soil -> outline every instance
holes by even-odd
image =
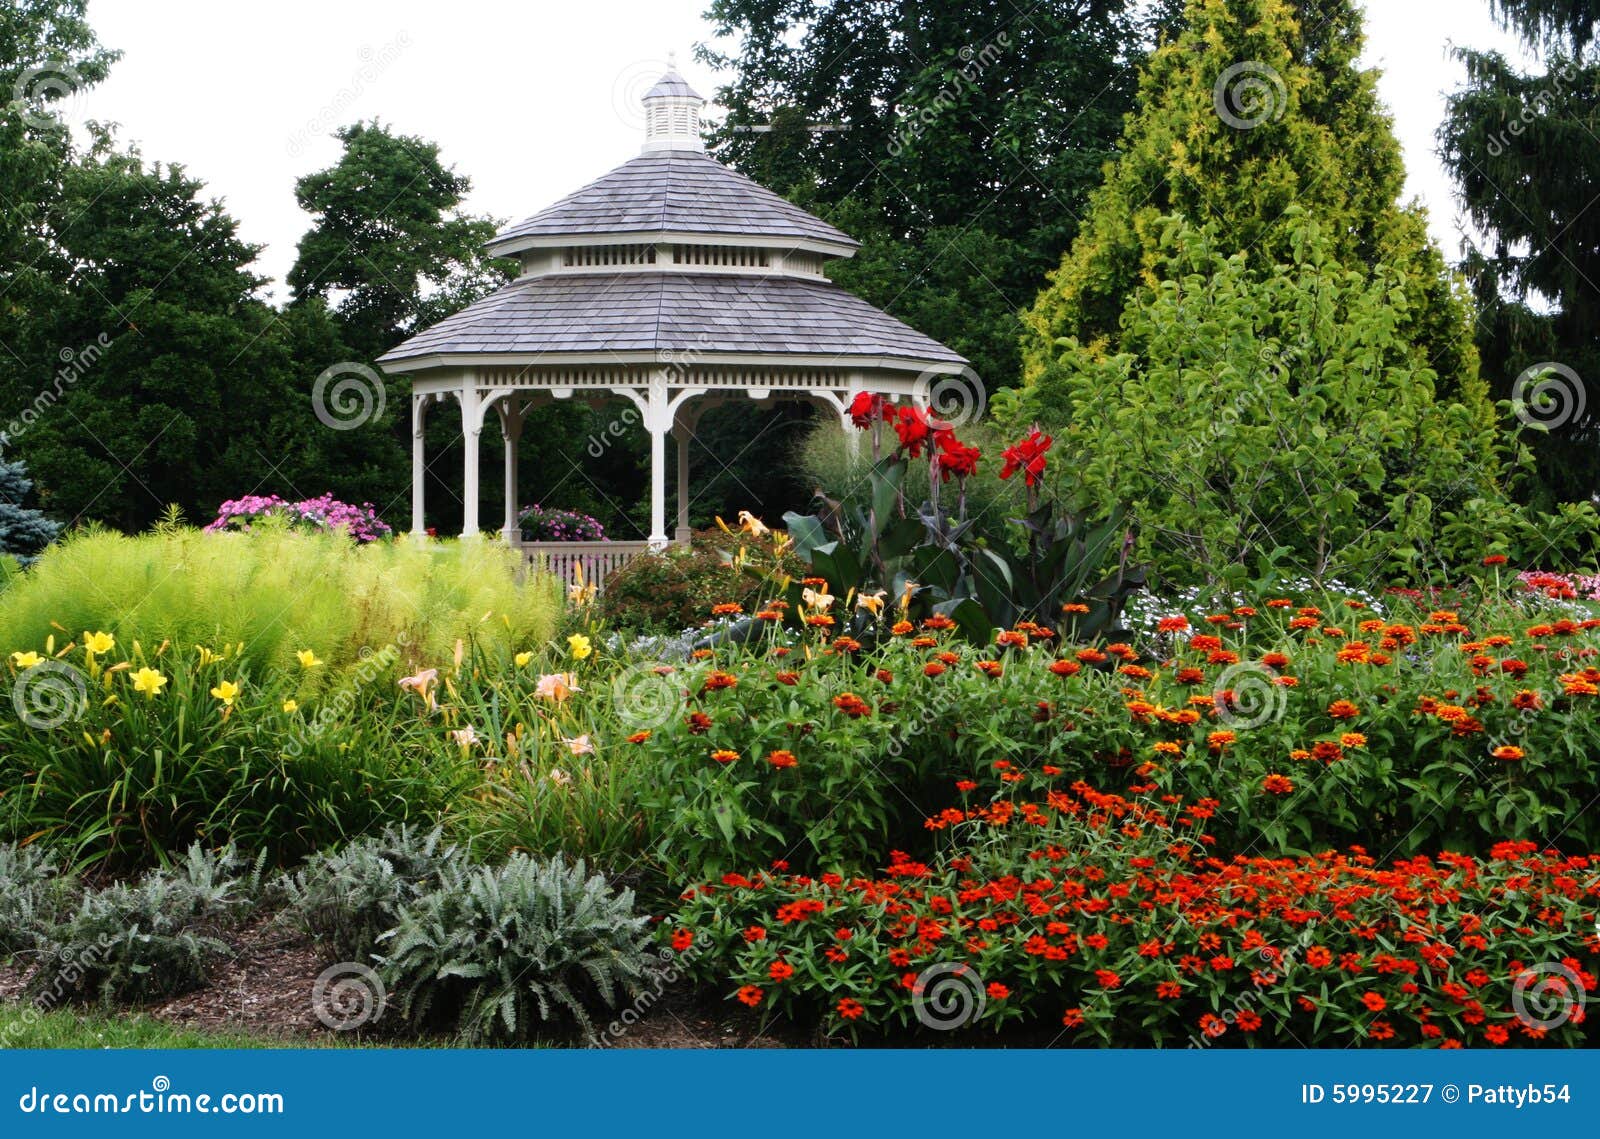
[[[212,965],[207,986],[137,1007],[142,1015],[186,1029],[243,1034],[280,1041],[286,1046],[343,1042],[397,1046],[448,1045],[450,1041],[420,1039],[394,1031],[381,1016],[371,1025],[356,1032],[336,1032],[318,1020],[311,995],[327,963],[306,938],[268,916],[253,922],[224,937],[231,949],[228,956]],[[697,998],[685,981],[665,990],[655,1001],[640,1001],[632,1024],[596,1019],[605,1046],[619,1048],[769,1048],[808,1044],[786,1025],[763,1025],[758,1018]],[[0,962],[0,1000],[19,1001],[25,998],[27,970],[17,964]],[[612,1022],[620,1028],[615,1034],[605,1031]],[[582,1047],[581,1037],[567,1043]]]

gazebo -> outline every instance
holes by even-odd
[[[512,283],[396,346],[377,361],[386,372],[408,374],[412,381],[412,530],[424,532],[424,422],[430,407],[452,398],[460,407],[464,440],[463,536],[479,533],[479,439],[492,411],[505,441],[505,539],[565,574],[581,562],[596,579],[641,550],[686,541],[689,533],[689,442],[701,413],[714,404],[742,400],[798,399],[812,401],[847,422],[849,404],[860,391],[927,405],[935,383],[970,370],[961,356],[830,282],[822,272],[829,259],[851,257],[859,244],[844,233],[708,156],[701,137],[700,113],[705,101],[671,68],[643,98],[647,129],[641,155],[491,239],[489,252],[520,259],[521,273]],[[518,519],[518,441],[528,410],[539,399],[618,399],[650,436],[650,533],[644,542],[522,543]],[[677,448],[676,528],[669,540],[666,503],[667,437]]]

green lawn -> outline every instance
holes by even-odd
[[[23,1049],[92,1049],[115,1048],[146,1049],[247,1049],[326,1046],[310,1040],[285,1040],[236,1034],[180,1029],[138,1014],[109,1015],[66,1009],[39,1014],[13,1002],[0,1002],[0,1047]]]

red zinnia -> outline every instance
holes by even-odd
[[[852,998],[844,998],[838,1001],[837,1010],[840,1016],[847,1020],[853,1020],[862,1016],[865,1010],[863,1005],[858,1001]]]

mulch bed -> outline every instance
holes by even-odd
[[[137,1007],[142,1015],[186,1029],[243,1034],[279,1040],[286,1046],[307,1043],[327,1043],[342,1037],[369,1044],[386,1044],[398,1047],[449,1043],[419,1039],[388,1030],[382,1018],[356,1033],[337,1033],[319,1021],[312,1003],[313,986],[327,964],[307,939],[269,917],[253,921],[226,937],[231,954],[211,967],[212,981],[203,988]],[[715,1003],[698,1000],[685,983],[668,990],[632,1024],[604,1042],[613,1048],[756,1048],[800,1046],[806,1043],[785,1026],[763,1028],[757,1019]],[[15,964],[0,963],[0,1001],[24,1000],[28,970]],[[604,1012],[596,1011],[597,1027],[604,1030],[608,1022]]]

